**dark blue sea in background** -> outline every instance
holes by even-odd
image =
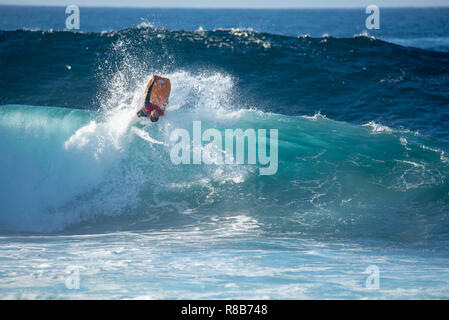
[[[447,298],[449,294],[449,156],[449,8],[401,9],[380,9],[380,30],[365,30],[365,9],[254,10],[81,8],[81,28],[75,32],[65,29],[65,8],[0,6],[0,298]],[[274,128],[279,130],[279,170],[274,176],[259,176],[256,166],[177,166],[170,162],[170,132],[175,128],[191,129],[193,120],[201,120],[204,128]],[[166,116],[154,125],[135,118],[147,79],[154,73],[170,77],[173,88]],[[65,285],[67,267],[81,271],[80,290],[68,290]],[[380,288],[371,290],[365,283],[373,266],[380,271]]]

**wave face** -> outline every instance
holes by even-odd
[[[298,234],[316,239],[339,238],[388,240],[412,242],[434,239],[447,239],[448,232],[449,185],[447,179],[449,171],[448,144],[405,131],[396,131],[371,123],[362,127],[331,120],[319,115],[312,117],[295,117],[250,110],[211,109],[210,105],[220,100],[220,94],[201,91],[202,82],[210,84],[213,79],[195,78],[186,73],[170,74],[174,84],[172,106],[179,107],[179,102],[198,98],[197,109],[174,108],[155,126],[134,117],[135,110],[125,108],[118,112],[100,114],[92,111],[50,107],[4,106],[0,109],[0,148],[7,151],[0,161],[2,214],[0,218],[2,232],[28,231],[35,232],[67,231],[72,232],[89,232],[118,228],[122,230],[193,224],[237,214],[255,219],[263,230],[272,234]],[[192,120],[201,120],[203,128],[279,128],[279,168],[276,175],[260,176],[256,165],[173,165],[169,155],[173,143],[168,139],[173,128],[184,128],[192,132]],[[212,90],[231,90],[223,86],[229,79],[214,75],[217,85]],[[181,87],[181,83],[190,83],[189,88]],[[192,91],[201,96],[193,97]]]
[[[168,73],[182,70],[193,74],[220,73],[233,77],[235,91],[232,96],[234,105],[240,108],[251,106],[260,110],[292,115],[312,115],[319,111],[332,119],[361,124],[374,121],[396,128],[402,127],[447,140],[449,136],[447,129],[449,94],[447,90],[449,83],[449,54],[402,47],[379,40],[362,36],[351,38],[331,38],[290,37],[246,30],[184,31],[157,30],[148,26],[114,32],[90,33],[23,31],[0,31],[0,103],[57,106],[96,109],[102,104],[103,91],[112,90],[110,83],[119,70],[129,69],[122,73],[122,85],[133,85],[136,80],[143,81],[153,72]]]

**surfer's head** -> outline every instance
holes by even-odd
[[[150,114],[150,120],[153,122],[155,122],[159,120],[159,114],[157,110],[152,110]]]

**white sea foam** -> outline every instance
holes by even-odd
[[[321,111],[317,111],[319,112],[316,112],[313,116],[303,115],[300,117],[307,119],[309,119],[315,121],[319,119],[329,119],[326,116],[326,115],[321,114]]]
[[[369,38],[370,40],[374,40],[377,39],[373,36],[368,34],[370,33],[366,30],[365,30],[360,33],[356,34],[353,35],[353,38],[357,38],[362,37]]]
[[[380,133],[392,133],[393,131],[390,127],[383,125],[377,123],[373,121],[371,121],[363,125],[362,126],[371,128],[371,132],[375,134]]]
[[[143,21],[137,25],[137,27],[138,29],[147,28],[155,29],[155,27],[153,23],[147,21]]]

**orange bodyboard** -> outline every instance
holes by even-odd
[[[149,95],[148,94],[148,90],[151,88],[150,98],[150,102],[162,108],[168,103],[171,89],[171,84],[169,79],[161,77],[154,75],[149,81],[146,87],[145,96]]]

